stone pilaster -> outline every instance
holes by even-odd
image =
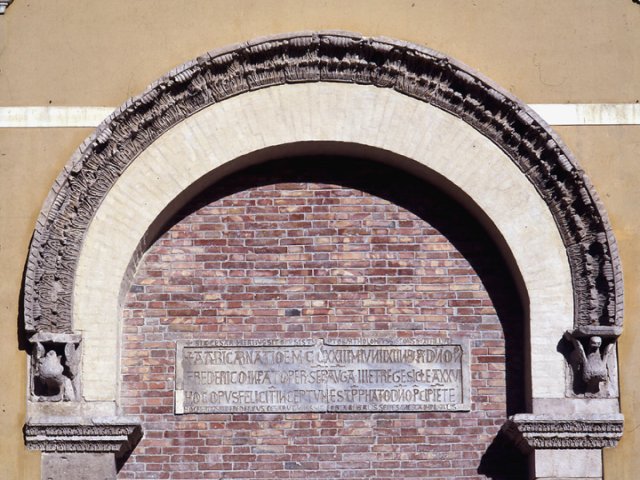
[[[602,479],[602,448],[615,447],[622,435],[623,415],[614,414],[568,415],[561,418],[550,415],[519,414],[510,417],[503,428],[503,433],[509,438],[524,452],[530,455],[532,466],[532,478],[539,480],[588,480]]]

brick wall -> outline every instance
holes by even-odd
[[[520,457],[503,446],[497,434],[507,415],[522,410],[522,321],[517,296],[499,254],[473,218],[436,189],[416,179],[380,165],[345,159],[305,159],[304,163],[289,161],[274,162],[230,176],[191,202],[148,251],[140,265],[123,312],[122,404],[125,414],[142,417],[145,436],[119,474],[120,478],[393,478],[468,479],[523,475]],[[471,412],[383,413],[215,414],[173,415],[174,342],[181,339],[364,338],[375,337],[467,337],[471,338],[472,404]]]

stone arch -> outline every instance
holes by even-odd
[[[619,259],[609,222],[592,186],[569,152],[537,115],[506,92],[445,56],[415,45],[383,39],[368,39],[353,34],[335,33],[309,33],[263,39],[207,54],[175,70],[154,84],[142,95],[129,101],[102,124],[77,152],[58,178],[39,217],[29,257],[25,300],[26,326],[29,331],[49,330],[62,332],[71,330],[71,282],[83,233],[105,194],[136,156],[166,131],[195,112],[240,94],[278,85],[315,82],[340,82],[388,88],[453,114],[483,134],[505,152],[535,187],[553,214],[567,251],[575,287],[575,325],[622,325],[622,291]]]
[[[531,399],[565,401],[565,360],[555,351],[565,329],[580,335],[599,335],[613,342],[622,327],[622,278],[617,250],[609,222],[590,182],[560,140],[537,115],[506,92],[451,59],[416,45],[385,39],[371,39],[348,33],[323,32],[285,35],[258,40],[207,54],[178,68],[117,110],[77,151],[58,178],[45,203],[36,226],[26,269],[24,308],[25,325],[34,342],[65,343],[79,349],[79,335],[83,336],[82,388],[84,403],[102,406],[95,411],[109,411],[117,399],[118,308],[122,284],[142,250],[148,229],[173,201],[203,178],[211,179],[243,164],[261,161],[265,154],[322,153],[322,148],[367,151],[367,155],[410,159],[419,170],[445,179],[483,213],[509,249],[530,300]]]

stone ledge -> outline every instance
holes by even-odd
[[[502,428],[502,432],[515,443],[518,448],[527,453],[535,449],[598,449],[616,446],[623,433],[623,416],[619,414],[564,416],[560,418],[549,415],[519,414],[510,417]]]
[[[142,431],[139,420],[117,417],[106,419],[80,419],[76,422],[72,419],[56,419],[49,421],[29,421],[25,424],[24,431],[25,443],[28,449],[55,453],[69,452],[80,453],[84,452],[101,453],[113,453],[118,458],[125,456],[133,450],[142,437]]]
[[[8,7],[13,1],[14,0],[0,0],[0,15],[5,13],[5,12]]]

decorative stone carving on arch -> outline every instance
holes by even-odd
[[[422,116],[404,115],[399,122],[446,117],[439,128],[461,128],[474,136],[465,140],[465,157],[458,164],[477,159],[476,143],[496,155],[473,171],[492,165],[518,178],[510,187],[523,189],[534,202],[517,206],[530,217],[524,222],[510,221],[510,210],[504,207],[502,222],[522,251],[535,245],[542,251],[547,240],[532,242],[532,232],[513,232],[538,220],[553,237],[553,252],[527,256],[529,274],[540,278],[549,275],[549,264],[561,263],[554,281],[543,280],[544,292],[535,298],[536,316],[531,314],[532,363],[539,369],[532,381],[532,397],[541,401],[532,407],[533,417],[515,416],[505,427],[520,445],[531,429],[540,439],[550,431],[555,434],[574,421],[570,443],[529,441],[528,449],[547,449],[539,459],[562,458],[558,450],[570,444],[585,450],[584,459],[597,459],[597,449],[616,444],[622,427],[614,389],[601,397],[573,398],[563,387],[570,370],[562,371],[562,356],[554,351],[566,328],[577,352],[585,337],[602,337],[609,352],[622,327],[622,277],[616,244],[607,218],[591,184],[563,144],[537,115],[506,92],[446,56],[406,42],[366,38],[351,33],[325,32],[282,35],[259,40],[210,53],[171,72],[115,112],[84,142],[57,179],[37,221],[26,269],[24,308],[25,328],[58,370],[69,363],[68,352],[78,352],[82,341],[82,361],[97,371],[81,364],[83,386],[78,385],[79,402],[31,405],[37,414],[27,422],[27,443],[47,452],[29,433],[48,423],[46,416],[52,412],[66,425],[84,425],[106,416],[119,425],[134,425],[134,420],[117,418],[117,386],[105,393],[101,388],[119,381],[116,300],[98,316],[88,308],[80,326],[75,323],[74,296],[87,299],[95,291],[80,282],[93,256],[82,251],[91,240],[92,235],[110,235],[100,214],[112,218],[121,212],[110,193],[136,190],[136,175],[161,155],[168,136],[179,143],[191,141],[189,129],[201,122],[213,133],[212,123],[230,118],[225,128],[232,129],[247,106],[276,110],[278,102],[287,103],[287,112],[295,112],[297,99],[339,93],[363,106],[370,98],[394,104],[396,112],[418,106]],[[204,160],[208,146],[198,145],[201,164],[183,180],[188,185],[248,152],[229,147],[218,164]],[[386,149],[384,141],[370,141],[372,133],[357,132],[342,143],[409,159],[408,149]],[[247,151],[256,154],[256,148],[279,147],[289,142],[308,142],[310,137],[296,133]],[[112,292],[123,279],[124,269],[120,263],[108,280]],[[173,201],[181,191],[164,191],[160,208]],[[329,144],[342,140],[334,137],[311,136],[313,142]],[[475,190],[478,195],[506,199],[505,193]],[[602,441],[590,442],[595,431],[606,431]],[[574,365],[576,376],[588,362],[587,357]],[[560,284],[564,290],[552,299],[547,294]],[[451,180],[422,158],[420,164]],[[129,263],[133,247],[118,254]],[[70,375],[63,369],[54,379],[62,382]],[[273,113],[260,117],[264,125],[276,118]],[[182,165],[174,158],[165,175]],[[133,215],[157,215],[146,207]],[[114,324],[108,334],[99,330],[107,322]],[[131,449],[136,442],[127,437],[123,449]],[[148,223],[135,232],[138,241]],[[480,173],[490,179],[499,172]],[[601,417],[583,419],[594,411]],[[75,443],[55,437],[59,444]],[[447,145],[449,154],[459,147]],[[335,97],[329,109],[339,106]],[[553,357],[549,369],[545,357]],[[579,412],[579,422],[570,415]],[[108,255],[100,257],[103,267]],[[486,185],[501,186],[494,180]],[[448,142],[438,137],[434,143]]]
[[[95,133],[77,151],[58,178],[38,219],[29,255],[25,285],[25,327],[30,332],[72,333],[72,282],[84,235],[97,208],[110,188],[137,155],[173,126],[201,109],[245,92],[288,83],[313,82],[343,82],[388,88],[435,106],[461,118],[501,148],[535,187],[550,209],[559,229],[570,263],[574,293],[574,328],[585,333],[616,337],[622,325],[622,276],[616,244],[607,217],[591,184],[565,147],[537,115],[507,93],[458,63],[440,54],[412,44],[381,38],[365,38],[355,34],[328,32],[292,34],[262,39],[206,54],[178,68],[152,85],[145,93],[129,101],[98,127]]]

